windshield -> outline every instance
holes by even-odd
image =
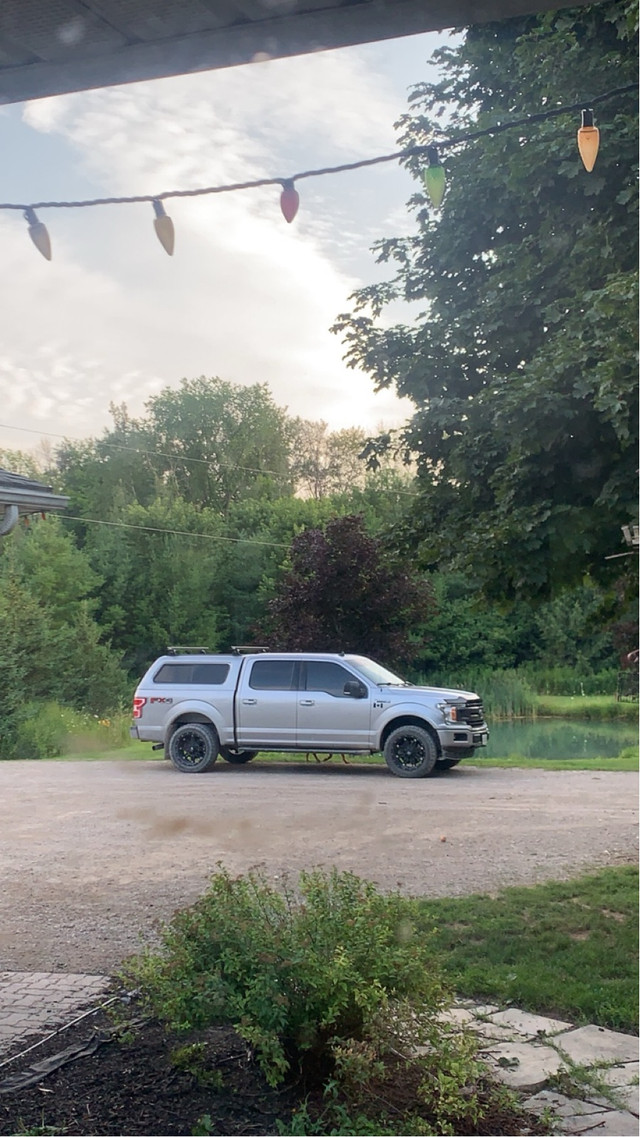
[[[346,656],[348,662],[365,678],[371,682],[379,686],[408,686],[412,685],[407,682],[383,666],[367,658],[358,656]]]

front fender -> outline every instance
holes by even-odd
[[[380,743],[389,726],[394,720],[415,719],[425,723],[437,737],[443,726],[442,720],[435,710],[422,704],[407,699],[389,706],[382,711],[376,722],[376,734],[378,749],[382,749]]]

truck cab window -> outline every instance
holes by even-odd
[[[354,674],[335,662],[315,660],[306,662],[306,691],[321,691],[336,697],[345,697],[345,683],[354,682]]]
[[[291,690],[294,686],[294,677],[295,661],[285,660],[259,660],[252,665],[249,683],[250,688],[258,690]]]

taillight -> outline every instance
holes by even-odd
[[[147,701],[146,697],[139,697],[135,696],[133,700],[133,719],[139,719],[142,715],[142,710]]]

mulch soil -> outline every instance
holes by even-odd
[[[107,1013],[100,1011],[0,1069],[0,1134],[14,1134],[34,1130],[72,1135],[143,1135],[147,1137],[190,1135],[200,1118],[209,1114],[211,1126],[200,1131],[219,1135],[277,1134],[276,1119],[287,1121],[300,1101],[300,1091],[294,1087],[276,1090],[269,1087],[247,1052],[246,1044],[230,1029],[217,1029],[192,1035],[169,1035],[161,1024],[150,1020],[136,1026],[131,1041],[118,1041]],[[6,1090],[7,1081],[30,1067],[68,1048],[100,1042],[95,1052],[77,1058],[41,1078],[32,1086]],[[175,1049],[194,1041],[206,1043],[206,1066],[222,1075],[222,1088],[204,1088],[193,1073],[176,1067],[170,1056]]]
[[[180,1137],[194,1134],[237,1135],[273,1137],[278,1134],[278,1120],[286,1125],[305,1101],[312,1117],[321,1114],[323,1106],[321,1087],[299,1080],[278,1089],[269,1087],[243,1041],[230,1028],[217,1028],[190,1034],[170,1034],[162,1024],[152,1020],[135,1020],[132,1030],[123,1038],[106,1011],[97,1011],[23,1055],[23,1051],[38,1038],[24,1041],[14,1048],[15,1060],[6,1062],[11,1053],[3,1056],[0,1072],[0,1134],[63,1134],[69,1137]],[[390,1079],[380,1090],[395,1117],[415,1104],[414,1089],[404,1067],[402,1076]],[[198,1062],[216,1085],[204,1086],[196,1073],[176,1063],[176,1051],[193,1042],[205,1045]],[[514,1134],[514,1116],[494,1114],[468,1132],[493,1137]],[[519,1132],[530,1134],[548,1132],[535,1118],[523,1116]],[[48,1070],[60,1059],[64,1064]]]

